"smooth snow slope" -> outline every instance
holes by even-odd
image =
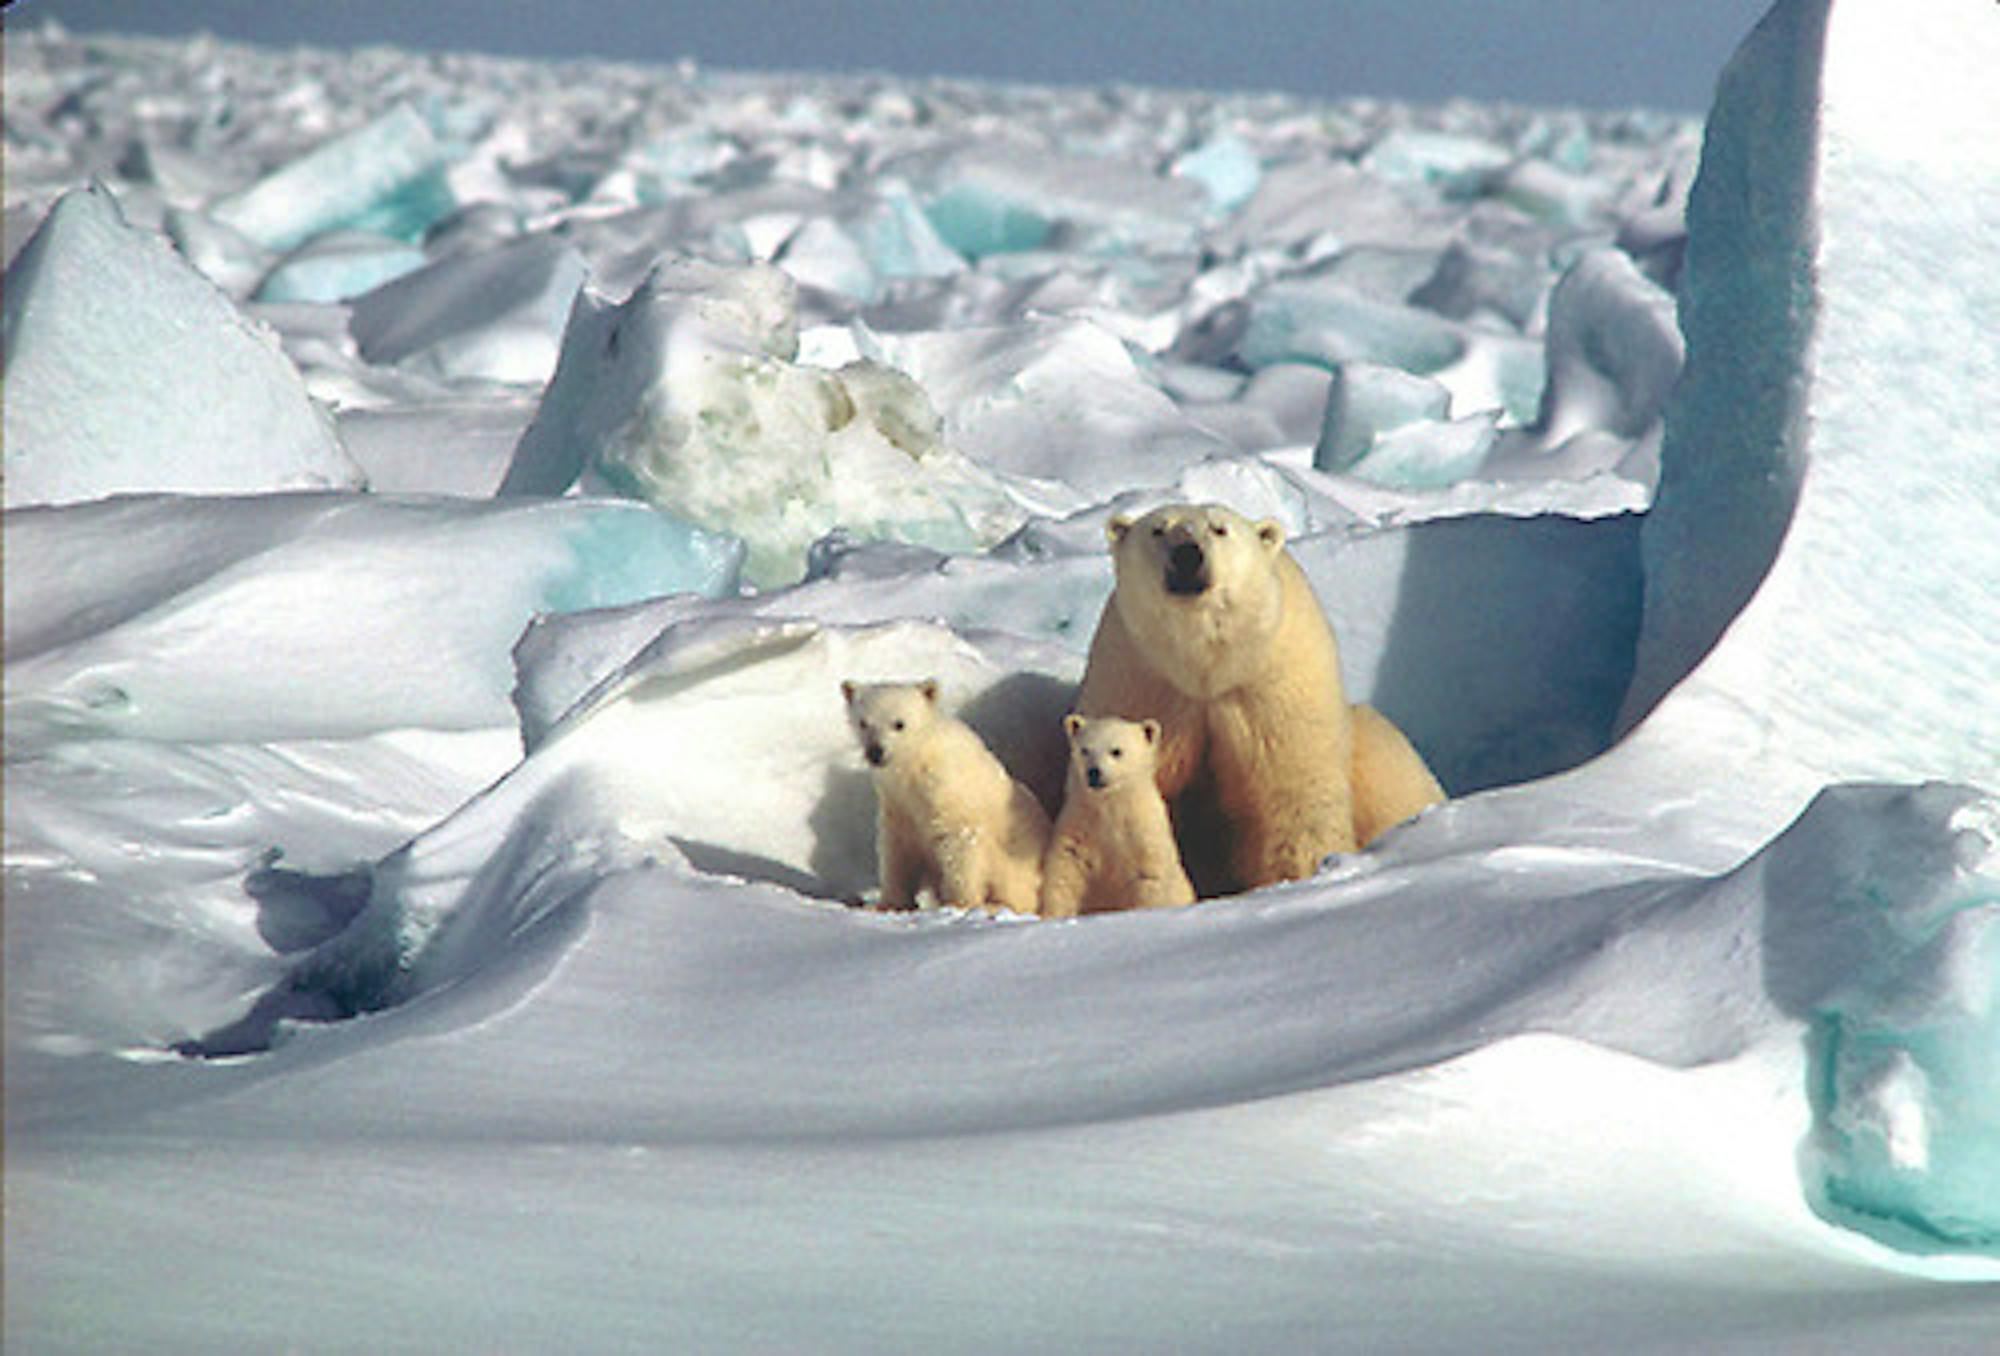
[[[1983,4],[1781,0],[1724,78],[1683,243],[1674,222],[1688,141],[1658,122],[1168,95],[713,79],[691,73],[9,40],[9,245],[90,168],[239,301],[292,249],[359,229],[424,248],[428,269],[355,302],[257,306],[345,440],[418,494],[111,499],[7,511],[6,1339],[9,1350],[1448,1350],[1985,1351],[2000,1342],[2000,794],[1992,754],[1991,451],[1977,432],[1993,356],[1960,306],[1999,277],[1987,153],[1950,134],[1992,121],[1996,31]],[[872,885],[869,787],[837,709],[840,679],[929,675],[1033,784],[1059,776],[1062,713],[1108,583],[1103,518],[1166,497],[1218,498],[1284,521],[1341,632],[1351,686],[1408,727],[1461,797],[1312,880],[1174,912],[1058,923],[848,909]],[[1026,525],[983,553],[949,554],[890,511],[809,545],[799,585],[737,593],[742,541],[626,501],[453,497],[553,468],[595,492],[701,434],[740,459],[783,428],[834,439],[867,404],[810,373],[904,372],[938,419],[920,432],[994,478]],[[761,369],[687,316],[748,298],[784,364]],[[1738,557],[1705,508],[1760,503],[1764,543]],[[1658,420],[1680,349],[1660,319],[1678,285],[1690,376]],[[591,273],[561,337],[546,329],[570,257]],[[1327,393],[1407,387],[1419,397],[1328,412]],[[1729,357],[1738,334],[1782,336],[1755,364]],[[684,310],[649,305],[664,255]],[[501,291],[498,256],[547,265]]]

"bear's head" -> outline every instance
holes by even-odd
[[[841,689],[851,727],[869,765],[877,770],[889,766],[899,749],[938,718],[939,685],[934,678],[917,683],[879,683],[861,684],[843,680]]]
[[[1072,784],[1093,791],[1110,791],[1138,782],[1150,786],[1154,782],[1161,725],[1155,720],[1133,721],[1108,717],[1089,718],[1073,714],[1066,716],[1063,724],[1070,743]]]
[[[1113,516],[1106,525],[1120,584],[1145,584],[1171,599],[1196,600],[1228,588],[1246,576],[1245,564],[1255,563],[1254,577],[1268,577],[1270,559],[1284,549],[1284,527],[1272,518],[1253,523],[1222,505],[1169,504],[1155,509],[1136,520],[1122,515]]]
[[[1285,617],[1285,531],[1275,520],[1251,521],[1223,506],[1175,504],[1156,509],[1135,520],[1116,516],[1108,524],[1115,574],[1114,604],[1133,643],[1149,665],[1178,690],[1207,700],[1253,677],[1270,662],[1270,645]]]

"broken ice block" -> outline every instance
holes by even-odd
[[[834,370],[796,362],[797,330],[790,279],[769,264],[735,269],[685,259],[663,265],[621,305],[585,290],[573,308],[559,364],[534,422],[521,440],[501,493],[558,493],[582,476],[589,486],[642,500],[746,543],[745,579],[762,588],[798,580],[813,541],[840,526],[858,535],[968,552],[999,540],[1025,517],[1000,480],[944,444],[937,417],[917,382],[883,364],[864,360]]]
[[[260,302],[339,302],[354,297],[425,265],[424,252],[411,245],[366,231],[340,230],[318,235],[286,256],[267,273],[253,298]]]
[[[444,176],[451,154],[433,133],[429,124],[409,106],[401,103],[372,122],[325,143],[241,191],[210,204],[208,215],[268,248],[288,251],[321,232],[343,227],[371,230],[403,240],[414,240],[457,206]]]
[[[64,195],[6,273],[4,292],[4,456],[6,504],[64,503],[124,492],[241,493],[285,489],[354,487],[363,480],[270,331],[248,320],[159,236],[129,227],[109,191],[96,187]]]

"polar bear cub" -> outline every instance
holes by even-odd
[[[841,684],[849,722],[872,773],[878,801],[877,848],[882,907],[901,910],[915,908],[919,892],[928,886],[940,906],[999,908],[1032,915],[1038,910],[1041,861],[1051,828],[1046,813],[1032,792],[1012,777],[975,731],[939,708],[937,682]]]
[[[1134,721],[1069,715],[1064,722],[1071,753],[1065,798],[1043,864],[1041,914],[1050,918],[1068,918],[1087,912],[1186,905],[1195,901],[1195,892],[1183,866],[1167,807],[1155,780],[1161,725],[1155,720]]]

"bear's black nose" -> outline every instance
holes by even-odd
[[[878,767],[882,766],[886,760],[886,750],[879,744],[871,742],[866,745],[864,750],[866,759],[870,765]]]
[[[1165,581],[1167,592],[1178,595],[1197,595],[1204,592],[1209,582],[1203,550],[1198,543],[1182,542],[1174,545],[1169,552]]]
[[[1106,782],[1104,773],[1098,767],[1089,767],[1086,772],[1086,780],[1089,787],[1093,789],[1102,789]]]

